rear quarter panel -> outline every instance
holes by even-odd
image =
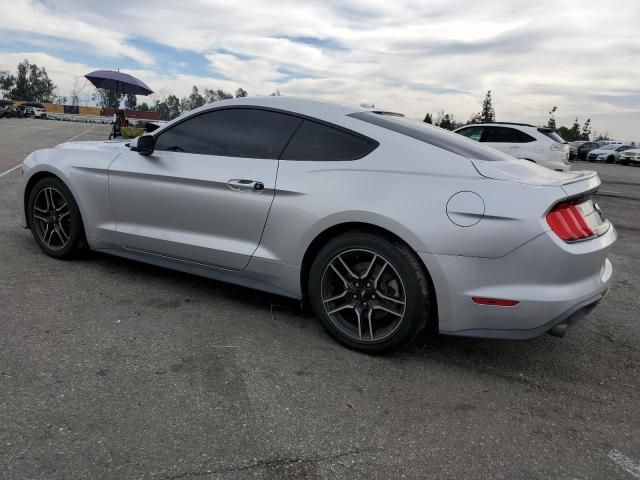
[[[280,161],[276,194],[260,245],[254,256],[299,266],[308,246],[320,233],[337,224],[349,222],[369,223],[386,229],[400,237],[416,251],[440,254],[475,256],[493,258],[505,255],[549,229],[542,220],[547,209],[558,199],[565,195],[560,187],[537,187],[483,178],[468,159],[410,138],[380,131],[370,135],[382,143],[372,154],[360,160],[343,162]],[[447,202],[456,192],[473,191],[485,201],[485,214],[481,221],[471,227],[461,227],[450,221],[447,215]]]

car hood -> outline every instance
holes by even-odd
[[[102,151],[114,151],[128,148],[129,141],[119,140],[111,140],[109,141],[84,141],[66,142],[58,145],[54,148],[79,150]]]
[[[555,171],[529,161],[517,159],[500,161],[484,161],[472,159],[471,160],[478,173],[484,177],[493,179],[537,186],[556,185],[565,185],[585,180],[593,177],[597,177],[597,172],[591,171],[573,171],[561,172]]]
[[[637,149],[630,149],[623,152],[621,153],[626,154],[635,154],[633,155],[640,153],[640,148],[635,148]]]

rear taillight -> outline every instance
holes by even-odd
[[[553,231],[564,241],[575,241],[589,238],[594,236],[594,231],[587,223],[579,206],[575,203],[564,203],[554,207],[546,216],[547,222]]]

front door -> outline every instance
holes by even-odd
[[[156,136],[154,153],[145,157],[133,151],[124,153],[114,160],[109,169],[109,192],[117,223],[116,230],[117,241],[126,248],[233,270],[245,268],[259,243],[275,192],[278,157],[300,122],[299,118],[276,112],[246,108],[220,108],[194,115],[166,129],[160,130]]]

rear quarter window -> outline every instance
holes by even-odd
[[[347,116],[381,127],[462,156],[479,160],[494,161],[511,160],[512,157],[468,139],[463,136],[422,122],[410,120],[403,117],[387,115],[383,113],[365,112],[356,112]]]
[[[336,161],[357,160],[367,155],[377,147],[378,143],[365,137],[337,128],[332,127],[309,120],[304,120],[297,130],[285,149],[281,157],[282,160],[295,160]]]

